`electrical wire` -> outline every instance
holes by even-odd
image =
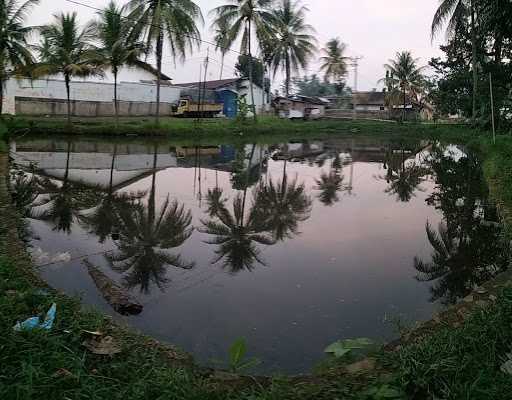
[[[214,48],[233,52],[240,55],[244,55],[244,53],[233,49],[229,47],[220,46],[216,43],[202,39],[198,36],[186,34],[177,31],[172,29],[166,29],[169,31],[182,35],[183,37],[187,37],[194,40],[210,45],[215,46]],[[86,8],[100,12],[103,12],[104,10],[100,8],[87,4],[74,0],[65,0],[66,2],[81,6]],[[129,20],[133,22],[139,22],[131,17],[120,14],[120,17],[124,19]],[[160,28],[159,26],[154,24],[149,25],[156,28]]]

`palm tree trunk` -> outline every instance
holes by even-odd
[[[65,81],[67,97],[67,121],[68,125],[71,125],[71,110],[70,91],[70,78],[68,74],[65,74]]]
[[[404,85],[403,92],[403,109],[402,118],[402,122],[405,122],[406,118],[406,90]]]
[[[247,192],[249,184],[251,169],[252,160],[254,156],[256,145],[257,144],[253,144],[250,156],[249,163],[246,174],[246,183],[244,189],[243,199],[242,206],[242,210],[241,223],[243,226],[244,222],[245,208],[246,202]]]
[[[109,191],[109,195],[112,195],[113,187],[113,180],[114,174],[115,164],[117,153],[117,144],[114,144],[114,147],[112,156],[111,169],[110,174]]]
[[[155,220],[156,198],[156,174],[158,154],[158,145],[154,144],[154,158],[153,162],[152,181],[150,195],[148,202],[148,229],[152,229]]]
[[[285,88],[286,96],[288,99],[290,92],[290,79],[291,71],[289,55],[287,54],[285,61],[286,76],[285,81]]]
[[[251,49],[251,33],[252,27],[250,19],[248,22],[248,44],[249,64],[249,68],[250,90],[251,96],[253,115],[254,121],[257,122],[256,108],[255,101],[254,93],[253,78],[253,61]]]
[[[160,103],[161,81],[162,62],[163,52],[163,33],[160,28],[160,31],[157,42],[157,49],[156,53],[157,57],[157,88],[156,111],[156,124],[158,125],[160,121]]]
[[[114,79],[114,107],[116,124],[117,126],[119,122],[118,97],[118,72],[116,67],[113,71]]]
[[[472,0],[470,5],[471,9],[471,31],[472,53],[473,80],[473,88],[472,111],[472,118],[474,123],[476,119],[477,105],[478,78],[477,65],[477,42],[475,22],[475,17],[474,0]]]
[[[0,117],[3,113],[3,108],[4,92],[4,88],[5,82],[2,78],[2,80],[0,80]]]
[[[221,63],[220,74],[220,78],[218,79],[222,80],[223,75],[224,63],[225,59],[225,55],[226,54],[222,53]]]

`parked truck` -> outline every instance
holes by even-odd
[[[223,109],[223,103],[204,103],[200,104],[191,100],[187,98],[181,98],[175,110],[174,115],[178,117],[198,117],[211,118],[216,116],[222,113]]]

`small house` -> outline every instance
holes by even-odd
[[[273,100],[274,107],[277,113],[282,116],[286,114],[287,116],[295,112],[303,117],[311,113],[311,110],[318,110],[316,114],[322,118],[325,114],[326,107],[329,102],[327,99],[297,95],[293,95],[288,97],[278,97]]]

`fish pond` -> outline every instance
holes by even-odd
[[[23,139],[10,143],[12,193],[16,205],[25,218],[22,233],[40,275],[53,287],[81,298],[84,305],[93,306],[156,339],[179,346],[203,365],[222,366],[232,342],[244,337],[251,355],[262,361],[254,370],[260,373],[307,373],[325,357],[324,349],[337,340],[366,337],[382,343],[398,337],[397,325],[425,321],[448,305],[461,301],[474,287],[493,277],[507,266],[508,254],[495,206],[489,200],[479,158],[461,146],[435,143],[358,137],[338,139],[204,146],[183,146],[178,143],[129,140],[112,142],[95,139]]]

